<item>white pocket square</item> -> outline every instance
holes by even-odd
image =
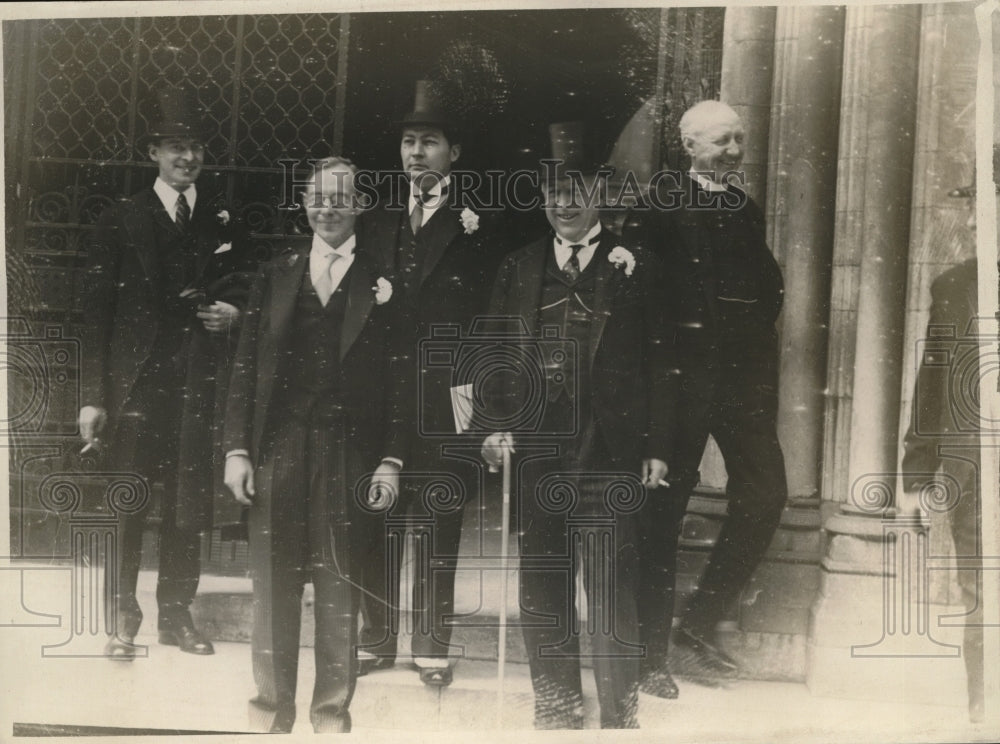
[[[232,246],[231,242],[227,242],[219,246],[214,252],[214,254],[219,254],[227,252],[231,250]]]

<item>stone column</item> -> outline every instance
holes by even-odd
[[[784,445],[790,496],[817,496],[819,488],[823,433],[830,290],[833,257],[841,74],[845,10],[839,7],[788,7],[778,9],[776,60],[772,111],[768,213],[772,251],[783,258],[786,293],[782,325],[779,421],[779,439]]]
[[[807,684],[814,693],[847,697],[942,702],[945,671],[955,673],[954,665],[941,665],[939,657],[954,657],[952,638],[931,638],[924,623],[916,622],[901,628],[887,624],[897,606],[886,607],[895,595],[926,602],[926,595],[913,587],[927,577],[915,575],[908,554],[886,549],[887,544],[924,551],[923,525],[895,520],[892,510],[897,453],[916,118],[922,11],[918,6],[858,6],[847,9],[838,183],[838,216],[835,252],[853,260],[845,267],[855,280],[856,302],[850,408],[849,440],[838,439],[832,445],[848,449],[844,503],[825,524],[828,540],[819,595],[814,603],[807,654]],[[839,298],[849,308],[851,298]],[[913,618],[921,617],[915,604]]]
[[[735,109],[743,120],[746,131],[746,150],[743,163],[749,195],[763,207],[766,192],[769,132],[770,122],[772,69],[774,58],[776,8],[772,7],[726,8],[723,35],[723,50],[720,99]]]

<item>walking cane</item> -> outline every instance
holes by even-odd
[[[502,447],[503,469],[500,566],[501,564],[501,599],[499,615],[498,660],[498,686],[496,720],[497,728],[501,727],[503,708],[507,623],[506,615],[509,579],[508,565],[509,553],[508,547],[511,480],[511,461],[510,450],[505,441]]]

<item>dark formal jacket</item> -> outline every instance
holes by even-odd
[[[904,452],[902,463],[904,490],[917,490],[933,479],[939,468],[956,478],[967,492],[976,493],[973,482],[977,472],[963,460],[979,457],[979,370],[978,330],[969,324],[977,316],[978,302],[977,265],[974,258],[947,270],[934,281],[931,288],[932,299],[927,336],[918,347],[919,369],[915,385],[910,425],[904,439]]]
[[[631,276],[607,259],[612,249],[621,244],[620,238],[605,230],[591,260],[597,271],[589,349],[589,369],[590,391],[580,390],[580,395],[589,395],[593,418],[617,466],[634,470],[643,458],[667,459],[672,447],[676,385],[672,340],[673,328],[663,316],[662,267],[656,257],[641,249],[632,249],[636,264]],[[539,344],[539,318],[544,272],[554,243],[550,235],[508,255],[500,267],[493,289],[489,314],[494,317],[503,316],[520,320],[529,335],[509,342],[524,346],[523,358],[539,358],[532,350]],[[511,418],[510,406],[521,407],[534,393],[530,390],[532,374],[493,374],[482,390],[492,421]]]
[[[404,420],[407,401],[414,395],[408,386],[412,324],[406,319],[404,302],[395,289],[387,302],[379,305],[373,288],[384,274],[359,237],[354,263],[343,281],[347,283],[346,307],[340,337],[340,393],[344,410],[347,438],[369,459],[372,471],[384,455],[407,461],[407,436],[409,422]],[[296,243],[265,265],[252,286],[234,363],[227,403],[222,450],[247,449],[255,466],[260,465],[265,428],[284,412],[272,406],[276,399],[275,381],[283,378],[279,365],[286,356],[299,289],[308,272],[310,244]]]
[[[148,187],[104,210],[89,248],[86,285],[80,305],[85,317],[82,353],[82,404],[105,407],[110,418],[103,438],[110,442],[112,459],[129,445],[116,439],[121,412],[136,407],[131,396],[152,353],[164,316],[165,265],[159,246],[169,244],[180,234],[153,189]],[[209,334],[195,315],[196,300],[191,301],[189,326],[182,343],[185,383],[180,425],[177,520],[181,526],[203,529],[210,526],[211,492],[221,484],[221,461],[215,457],[221,429],[221,406],[238,328],[226,334]],[[205,292],[203,302],[224,301],[242,310],[256,264],[245,228],[225,209],[221,199],[199,189],[190,224],[195,247],[195,265],[190,287]]]
[[[468,334],[472,321],[487,310],[490,289],[498,264],[508,249],[497,216],[486,212],[477,213],[478,227],[467,232],[462,217],[465,206],[451,203],[440,207],[419,231],[423,257],[421,269],[405,299],[411,311],[415,329],[413,354],[420,385],[418,420],[420,431],[444,434],[455,432],[450,390],[454,381],[449,369],[427,364],[427,354],[421,354],[421,342],[432,338],[437,330],[447,325],[459,326],[463,335]],[[363,234],[366,247],[378,261],[386,275],[398,280],[401,244],[410,239],[407,208],[385,204],[363,215],[359,232]]]
[[[698,208],[700,198],[707,194],[686,174],[682,174],[679,186],[662,180],[654,201],[629,213],[622,233],[626,246],[646,247],[663,261],[669,315],[675,325],[677,358],[684,377],[703,391],[710,395],[721,371],[721,359],[726,353],[721,317],[725,309],[720,307],[719,272],[713,262],[712,231],[717,227],[717,210]],[[741,223],[749,232],[741,244],[749,254],[741,257],[755,290],[754,317],[761,329],[749,346],[738,354],[739,372],[748,383],[776,387],[779,363],[775,323],[783,304],[783,283],[780,269],[766,243],[764,216],[758,206],[742,190],[731,188],[725,204],[743,210]]]

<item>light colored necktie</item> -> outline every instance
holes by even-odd
[[[412,232],[414,236],[416,235],[422,226],[423,216],[423,203],[426,197],[426,195],[422,193],[415,196],[415,204],[410,216],[410,223]]]
[[[332,269],[335,262],[340,256],[336,252],[331,252],[323,258],[327,261],[325,269],[322,271],[314,285],[314,288],[324,308],[328,303],[333,292]]]

